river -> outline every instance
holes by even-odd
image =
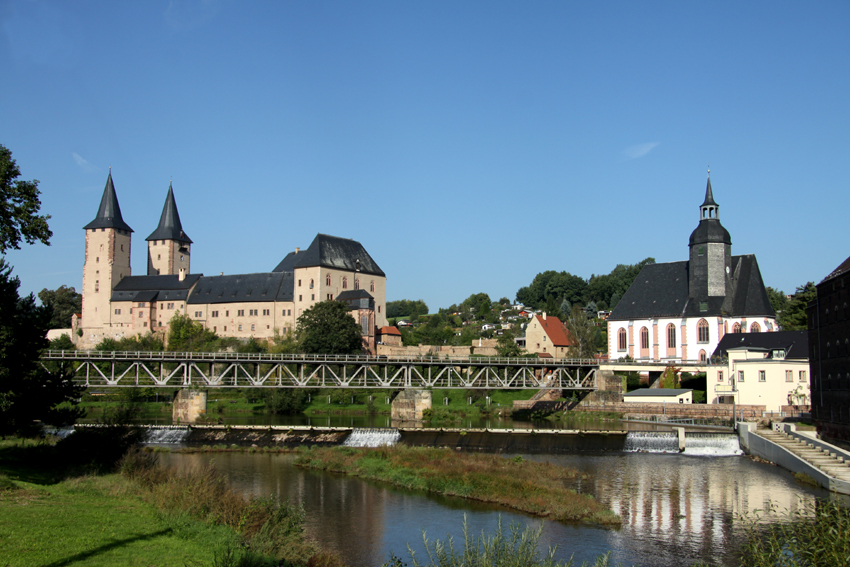
[[[623,517],[621,529],[544,522],[541,548],[558,545],[557,559],[566,560],[572,555],[578,565],[610,550],[614,564],[666,567],[689,565],[701,559],[710,565],[735,565],[734,556],[742,541],[742,531],[736,517],[765,509],[771,502],[780,508],[792,509],[817,497],[829,497],[829,492],[801,485],[785,470],[740,456],[712,457],[611,451],[552,455],[528,454],[523,457],[581,469],[589,478],[575,488],[591,494]],[[410,564],[406,548],[409,542],[419,558],[423,555],[422,530],[432,539],[451,536],[460,543],[465,515],[472,535],[495,530],[500,517],[506,529],[510,523],[537,526],[541,520],[491,505],[396,488],[356,478],[301,469],[293,465],[294,455],[253,453],[163,453],[164,462],[177,467],[195,466],[211,460],[228,477],[235,489],[257,496],[273,496],[302,504],[307,512],[307,532],[325,548],[336,550],[351,567],[375,567],[385,562],[392,550]]]

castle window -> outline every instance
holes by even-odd
[[[354,282],[354,288],[355,290],[359,290],[360,288],[360,284],[359,279],[355,279]]]
[[[99,257],[96,257],[96,263],[99,263]]]
[[[270,310],[268,309],[264,309],[263,312],[263,316],[269,316],[270,314]]]
[[[161,254],[158,254],[157,256],[157,260],[161,260]]]
[[[145,327],[146,328],[148,324],[146,321],[143,323],[143,327]]]
[[[114,312],[116,315],[120,315],[121,313],[121,309],[115,309]]]
[[[242,326],[240,323],[238,326],[238,331],[242,331]]]
[[[180,261],[182,262],[184,261],[184,257],[182,254],[180,257]]]
[[[201,318],[202,316],[202,312],[198,311],[195,312],[195,317],[197,318]]]
[[[332,300],[333,298],[333,294],[327,294],[327,300]]]
[[[709,343],[709,324],[705,319],[701,319],[698,323],[698,343]]]
[[[370,284],[370,291],[373,292],[375,291],[375,285],[374,281],[371,281]]]
[[[95,287],[94,291],[97,292],[99,291],[99,282],[97,279],[95,282]]]
[[[255,331],[255,324],[251,324],[251,331]]]
[[[287,315],[290,316],[292,315],[291,309],[289,309]]]
[[[627,334],[625,329],[621,328],[618,333],[618,351],[625,351],[627,347]]]
[[[309,283],[309,288],[312,289],[314,288],[314,281],[312,278]]]
[[[142,318],[144,314],[143,310],[138,312],[139,318]]]
[[[667,327],[667,348],[676,348],[676,330],[675,325],[671,323]]]
[[[302,301],[302,295],[300,295],[299,294],[298,299],[299,302]]]
[[[138,302],[138,307],[146,307],[145,302],[140,302],[139,304]]]
[[[237,316],[239,317],[243,317],[244,315],[244,310],[237,310]],[[241,330],[241,326],[240,324],[240,329],[238,330]]]
[[[330,273],[326,275],[326,285],[329,286],[331,285],[331,275]]]
[[[122,252],[123,250],[124,252],[124,246],[122,243],[120,247]]]
[[[705,254],[705,248],[704,246],[700,246],[699,248],[698,246],[698,256],[704,256]]]
[[[249,311],[249,316],[257,316],[258,312],[258,310],[254,309],[250,310]]]
[[[218,317],[219,313],[218,311],[212,311],[211,313],[211,317],[216,318]]]
[[[168,309],[174,309],[174,303],[168,303],[167,306]]]
[[[761,332],[760,326],[757,322],[753,322],[750,328],[750,332],[753,333],[757,333]]]
[[[226,310],[225,315],[225,317],[229,317],[229,310]],[[225,329],[226,331],[226,328]]]
[[[343,277],[342,280],[342,289],[347,289],[348,285],[347,277]]]

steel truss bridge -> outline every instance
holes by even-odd
[[[74,382],[89,387],[249,388],[369,388],[392,389],[422,388],[445,389],[553,389],[588,391],[597,389],[598,362],[591,359],[490,358],[485,357],[443,358],[416,357],[394,358],[347,355],[312,355],[229,353],[96,351],[59,351],[47,350],[41,355],[42,364],[58,364],[73,372]]]

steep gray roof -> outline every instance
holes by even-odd
[[[295,262],[297,258],[297,252],[291,252],[284,257],[284,259],[271,271],[276,272],[293,272],[295,267]]]
[[[192,244],[192,240],[187,236],[183,230],[173,193],[172,187],[170,183],[166,199],[161,215],[158,227],[147,237],[146,241],[163,240],[170,240]]]
[[[110,170],[98,212],[95,219],[82,228],[84,229],[107,228],[113,228],[130,232],[134,232],[123,220],[115,191],[113,182]]]
[[[775,317],[775,313],[770,304],[754,254],[731,257],[730,289],[731,293],[725,297],[709,297],[706,311],[700,311],[699,301],[689,299],[689,261],[651,264],[645,265],[610,315],[609,320],[626,320],[662,317],[755,316]]]
[[[348,304],[349,310],[358,309],[374,309],[374,301],[373,296],[364,290],[360,289],[361,290],[347,290],[340,293],[336,296],[336,300]]]
[[[385,277],[385,274],[360,243],[353,240],[321,234],[318,234],[310,245],[308,249],[295,255],[293,268],[314,267],[318,266]]]
[[[817,285],[819,285],[843,274],[850,270],[850,256],[847,259],[828,275]]]
[[[202,274],[189,274],[181,282],[178,275],[127,276],[121,279],[112,292],[111,301],[182,301],[187,299],[193,286],[202,278]]]
[[[704,201],[701,206],[718,206],[716,202],[714,201],[712,189],[711,184],[710,177],[709,175],[707,182],[706,193]]]
[[[293,300],[294,285],[292,272],[266,272],[262,273],[201,277],[197,285],[193,290],[188,300],[188,304],[210,304],[244,302],[267,302],[274,301],[285,302]]]
[[[692,233],[689,240],[689,245],[702,244],[711,242],[716,243],[732,244],[729,232],[721,225],[719,220],[715,218],[702,219],[697,227]]]
[[[752,333],[726,333],[718,344],[712,356],[717,357],[725,357],[729,349],[742,348],[767,351],[782,349],[786,352],[785,359],[807,359],[809,355],[808,348],[808,330],[804,331],[787,331]]]

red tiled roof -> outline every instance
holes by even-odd
[[[542,316],[537,315],[535,317],[542,327],[554,346],[565,347],[571,346],[572,342],[569,337],[569,333],[561,321],[557,317],[551,316],[547,316],[545,320]]]
[[[553,358],[552,354],[548,353],[537,353],[538,358]]]
[[[385,326],[380,329],[379,334],[384,335],[394,335],[401,336],[401,334],[399,330],[395,327],[391,326]]]

